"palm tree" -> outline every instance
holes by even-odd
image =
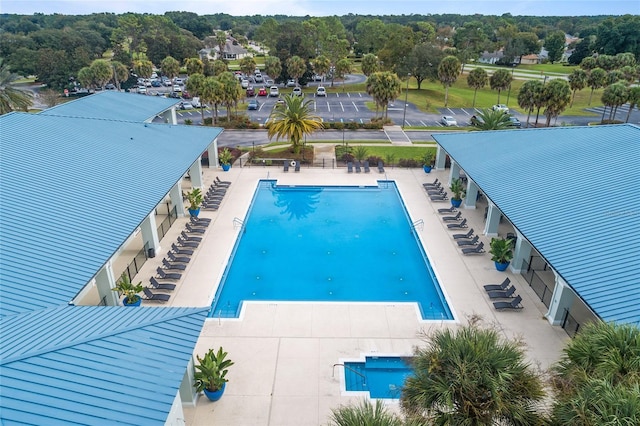
[[[536,409],[544,395],[541,379],[525,361],[524,350],[519,342],[503,340],[496,329],[481,328],[477,318],[472,318],[469,324],[454,331],[447,329],[436,330],[429,336],[426,347],[416,349],[413,360],[414,376],[408,377],[402,390],[401,407],[410,419],[422,418],[425,424],[456,425],[490,425],[494,424],[537,425],[544,423]]]
[[[500,104],[500,95],[502,90],[506,90],[511,84],[512,80],[512,76],[510,72],[504,69],[500,69],[492,74],[489,81],[491,89],[498,91],[498,98],[497,103]]]
[[[111,65],[113,69],[113,77],[114,83],[118,90],[122,89],[121,88],[121,82],[125,82],[129,77],[129,69],[125,65],[118,61],[112,61]]]
[[[591,90],[588,105],[592,104],[591,103],[592,97],[594,90],[603,87],[606,80],[607,75],[606,71],[600,68],[595,68],[590,71],[587,78],[587,83]]]
[[[324,55],[320,55],[314,59],[313,64],[314,72],[318,75],[323,75],[327,73],[330,67],[330,59]]]
[[[284,97],[284,104],[279,105],[273,109],[269,117],[268,136],[271,140],[275,135],[276,140],[283,138],[291,140],[293,151],[299,154],[300,142],[305,135],[309,135],[319,129],[323,129],[323,124],[321,118],[313,114],[311,105],[312,101],[304,101],[302,97],[288,95]]]
[[[200,97],[200,109],[203,122],[204,122],[204,108],[202,108],[203,101],[201,96],[206,79],[204,75],[200,73],[195,73],[190,75],[186,83],[186,87],[189,92],[195,97]]]
[[[447,107],[448,101],[448,90],[451,85],[455,82],[460,74],[461,68],[461,64],[459,60],[454,56],[446,56],[440,63],[438,67],[438,77],[440,81],[441,81],[445,88],[445,97],[444,106]]]
[[[478,113],[480,120],[477,120],[474,126],[477,130],[500,130],[510,128],[511,122],[508,115],[501,111],[489,108],[483,110]]]
[[[282,66],[281,62],[279,58],[275,56],[269,56],[265,58],[265,73],[275,80],[278,79],[282,71]]]
[[[237,105],[237,101],[243,97],[243,92],[240,84],[234,74],[230,72],[226,72],[215,78],[220,82],[222,89],[222,103],[226,104],[227,110],[227,117],[230,117],[231,113],[231,107]]]
[[[170,56],[166,56],[161,62],[161,72],[171,80],[179,75],[180,67],[180,63],[174,58]]]
[[[619,106],[623,105],[627,102],[629,95],[627,88],[623,83],[619,82],[610,85],[606,87],[602,95],[601,99],[604,105],[611,108],[609,116],[609,121],[614,120]],[[603,114],[603,122],[604,120],[604,112]]]
[[[487,85],[488,80],[488,76],[486,72],[483,68],[475,68],[467,75],[467,82],[469,87],[474,88],[474,96],[473,101],[472,108],[475,108],[475,104],[477,92],[477,90],[482,88]]]
[[[298,79],[303,75],[306,70],[306,65],[304,60],[298,56],[293,56],[286,60],[287,70],[290,77],[296,80],[296,83],[298,83]]]
[[[388,71],[376,72],[372,74],[367,78],[366,87],[367,93],[372,96],[376,105],[376,115],[379,107],[381,107],[385,118],[387,117],[388,107],[388,103],[396,99],[401,91],[401,83],[396,74]]]
[[[571,90],[567,81],[560,79],[554,79],[544,86],[543,97],[545,100],[545,104],[546,126],[549,127],[552,118],[556,118],[565,110],[569,103],[571,98]]]
[[[250,76],[255,71],[256,67],[256,62],[253,57],[247,56],[243,58],[242,58],[239,63],[240,69],[246,76]]]
[[[378,71],[379,66],[378,65],[378,60],[377,56],[371,53],[368,53],[363,56],[361,66],[363,74],[367,77],[373,73]]]
[[[587,84],[587,73],[583,70],[577,67],[568,77],[569,84],[572,91],[571,106],[572,108],[576,92],[585,88]]]
[[[202,74],[204,70],[204,65],[201,59],[197,58],[193,57],[195,58],[186,58],[185,63],[186,71],[189,76],[193,74],[199,73]]]
[[[218,107],[224,100],[223,84],[216,77],[207,77],[202,84],[201,93],[201,103],[208,103],[212,105],[212,113],[213,117],[212,124],[216,124],[218,117]],[[202,113],[204,123],[204,110]]]
[[[533,110],[536,106],[536,99],[540,97],[540,95],[543,91],[544,85],[541,81],[537,80],[527,80],[522,86],[518,94],[518,103],[520,107],[527,110],[527,127],[529,127],[530,116]]]
[[[330,419],[330,426],[362,426],[366,425],[373,426],[401,426],[405,425],[401,418],[389,411],[380,399],[376,399],[375,406],[368,400],[362,400],[356,405],[341,406],[337,409],[333,409]]]
[[[628,100],[629,104],[629,108],[625,121],[626,122],[628,123],[630,116],[631,113],[634,107],[637,107],[640,102],[640,86],[637,86],[629,88],[628,94],[629,96]]]
[[[639,424],[638,419],[640,409],[640,329],[632,324],[620,324],[599,322],[587,323],[567,346],[559,363],[552,368],[552,383],[556,396],[556,401],[553,412],[557,424],[568,425],[598,425],[607,424],[624,425]]]

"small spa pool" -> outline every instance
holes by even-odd
[[[344,376],[345,390],[348,392],[369,392],[370,398],[375,399],[399,399],[401,395],[401,390],[407,377],[412,376],[412,371],[409,364],[409,358],[390,356],[367,356],[364,361],[350,362],[344,362]]]

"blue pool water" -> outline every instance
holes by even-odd
[[[411,229],[411,222],[394,182],[380,181],[378,186],[362,187],[341,187],[277,186],[274,181],[260,181],[255,193],[242,231],[239,236],[213,302],[210,317],[238,318],[243,301],[403,302],[418,302],[423,319],[452,319],[451,313],[415,233]]]
[[[368,391],[371,398],[378,399],[399,399],[401,395],[401,390],[406,378],[412,375],[412,371],[405,359],[398,357],[365,357],[365,362],[345,362],[344,367],[346,391]]]

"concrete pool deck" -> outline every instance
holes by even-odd
[[[210,402],[202,395],[194,407],[184,407],[186,425],[276,425],[327,425],[332,409],[359,399],[340,395],[342,368],[332,366],[346,358],[359,358],[364,354],[389,354],[410,355],[414,346],[422,343],[419,333],[439,327],[456,327],[456,322],[425,322],[421,320],[414,305],[391,304],[273,303],[247,304],[242,319],[212,319],[207,321],[194,351],[200,355],[210,348],[223,347],[235,364],[229,369],[226,393],[219,402]],[[543,317],[547,309],[520,275],[496,271],[489,254],[463,256],[436,210],[451,204],[431,202],[421,184],[438,178],[446,183],[449,170],[426,174],[420,169],[387,169],[385,173],[347,173],[346,169],[303,169],[298,173],[274,167],[232,168],[229,173],[204,168],[205,185],[211,184],[215,176],[233,182],[218,211],[203,211],[200,215],[213,219],[169,302],[169,306],[210,306],[214,294],[239,230],[233,219],[244,219],[259,179],[276,179],[279,185],[376,185],[378,180],[395,180],[412,221],[423,220],[425,225],[417,230],[458,323],[464,323],[469,315],[476,314],[498,327],[507,338],[520,337],[526,344],[527,355],[531,363],[546,368],[558,359],[569,337],[560,327],[552,327]],[[499,283],[508,275],[523,299],[524,310],[496,312],[482,287],[489,283]],[[146,263],[136,279],[146,281],[150,277],[187,219],[179,219],[163,240],[158,257]],[[488,247],[489,237],[482,236],[484,211],[478,210],[460,210]],[[503,236],[512,230],[504,223],[499,230]]]

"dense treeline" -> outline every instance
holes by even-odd
[[[301,82],[310,77],[314,68],[331,69],[337,76],[350,71],[346,56],[355,55],[364,58],[373,54],[377,60],[367,68],[367,75],[377,71],[388,71],[403,75],[410,73],[420,79],[435,79],[440,60],[447,55],[455,55],[463,65],[485,51],[504,49],[504,62],[508,64],[529,53],[537,53],[543,44],[556,52],[551,60],[556,60],[558,50],[564,49],[562,34],[567,33],[581,37],[571,62],[580,63],[582,59],[595,53],[612,55],[628,51],[640,60],[640,17],[628,15],[620,17],[562,17],[458,15],[454,14],[434,15],[365,16],[351,14],[339,17],[235,16],[220,14],[201,16],[191,12],[168,12],[163,15],[102,13],[87,15],[0,15],[0,55],[13,72],[24,75],[33,75],[53,88],[61,89],[83,69],[99,59],[111,59],[133,70],[137,61],[144,60],[157,67],[168,57],[174,58],[183,66],[187,59],[197,57],[200,48],[220,46],[220,30],[227,31],[244,45],[250,39],[264,44],[281,63],[280,79],[293,76],[288,67],[294,57],[302,58],[308,68],[300,73]]]

